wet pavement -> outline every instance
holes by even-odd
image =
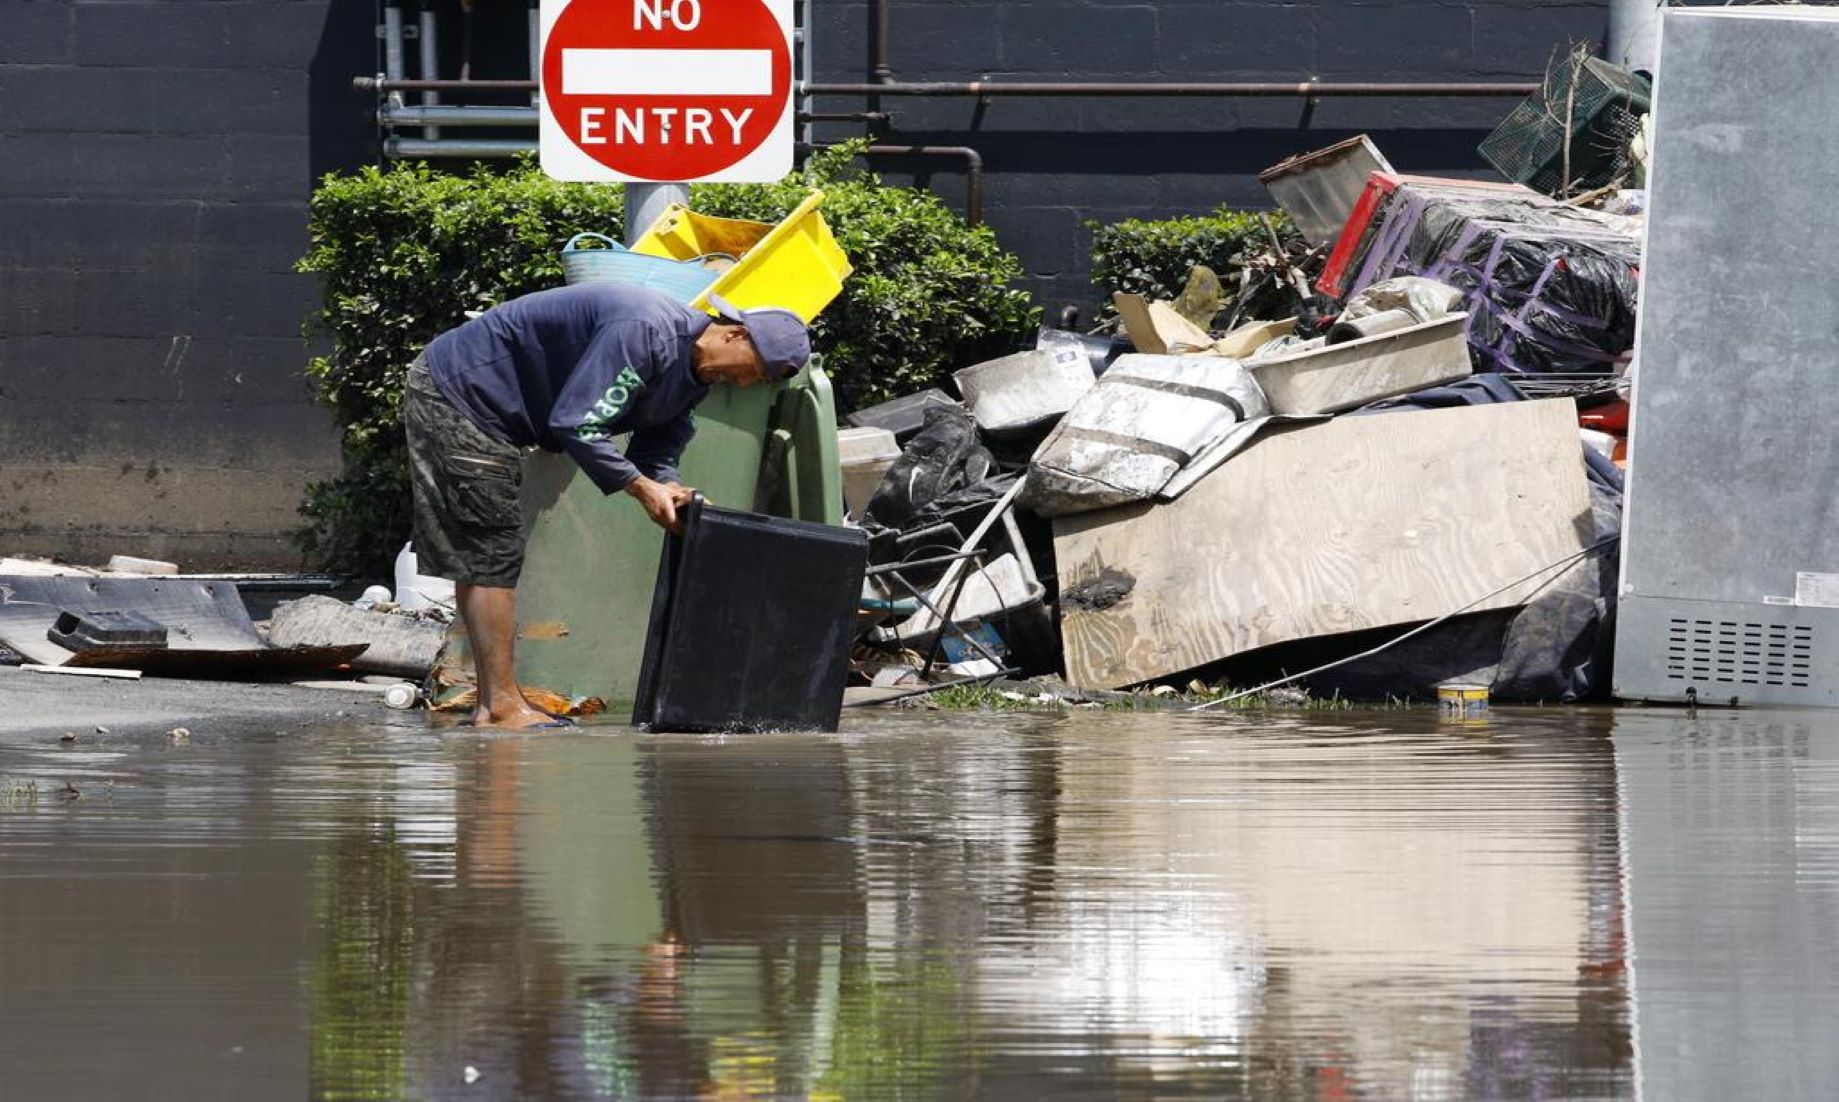
[[[442,730],[368,702],[303,726],[259,716],[196,722],[183,742],[143,723],[62,743],[52,729],[0,729],[0,1096],[8,1099],[1203,1098],[1314,1099],[1819,1098],[1839,1079],[1839,1056],[1827,1042],[1839,1009],[1839,713],[1498,708],[1485,726],[1451,726],[1429,710],[1268,715],[848,713],[842,736],[651,737],[611,724],[578,733],[513,736]]]

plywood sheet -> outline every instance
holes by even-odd
[[[1055,548],[1061,584],[1062,628],[1069,680],[1085,688],[1117,688],[1163,677],[1279,642],[1428,620],[1452,612],[1489,591],[1587,546],[1594,531],[1572,400],[1560,399],[1346,418],[1284,430],[1261,439],[1171,503],[1122,507],[1055,520]],[[1529,583],[1475,606],[1479,611],[1522,604],[1535,586]]]

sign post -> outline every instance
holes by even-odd
[[[540,152],[543,171],[560,180],[662,184],[693,181],[768,182],[785,176],[793,166],[791,0],[541,0],[542,38]],[[629,213],[629,227],[645,228],[636,202]]]

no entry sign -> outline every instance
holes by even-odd
[[[540,152],[543,170],[558,179],[581,181],[772,181],[790,172],[793,160],[791,0],[541,0],[542,43]]]

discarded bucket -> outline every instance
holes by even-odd
[[[1489,690],[1487,686],[1468,684],[1451,684],[1438,686],[1439,713],[1446,718],[1465,720],[1485,719],[1489,711]]]
[[[771,306],[789,309],[808,323],[838,295],[852,267],[819,212],[824,193],[813,190],[792,212],[776,224],[711,217],[672,203],[631,247],[634,254],[685,261],[716,253],[737,257],[739,261],[688,303],[699,308],[706,304],[708,294],[718,294],[740,309]]]
[[[618,242],[601,234],[586,232],[573,236],[562,249],[561,258],[566,283],[572,284],[608,282],[651,288],[686,303],[698,298],[720,277],[721,271],[708,265],[709,256],[675,259],[647,255],[628,250]],[[600,247],[582,247],[588,241],[600,241]]]

